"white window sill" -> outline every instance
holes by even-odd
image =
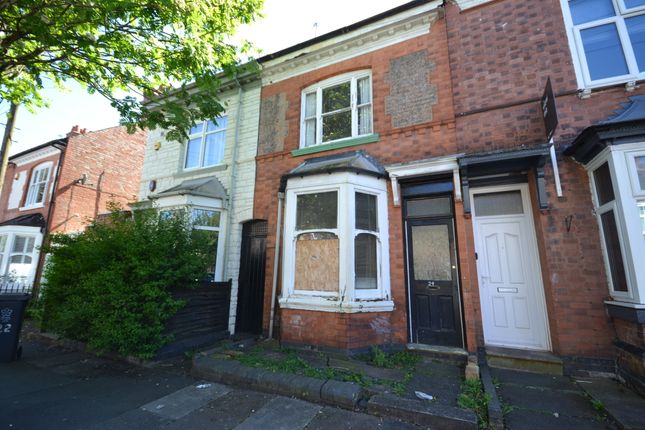
[[[196,175],[213,172],[222,171],[227,169],[228,165],[224,163],[220,163],[215,165],[202,167],[184,168],[175,176],[179,177],[190,176]]]
[[[35,204],[35,205],[21,207],[17,210],[21,211],[25,211],[42,208],[44,207],[44,203]]]
[[[584,95],[588,95],[595,91],[610,87],[624,86],[626,91],[633,91],[645,82],[645,77],[640,76],[638,77],[624,78],[611,81],[595,83],[587,83],[582,87],[578,90],[580,94]]]
[[[287,298],[279,298],[280,307],[284,309],[293,309],[317,311],[327,312],[348,313],[375,312],[390,312],[394,310],[394,305],[393,301],[380,299],[374,300],[357,300],[353,302],[340,302],[337,298],[309,297],[297,296],[293,295]]]

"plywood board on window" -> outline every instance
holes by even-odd
[[[339,289],[339,239],[325,239],[323,240],[300,240],[296,242],[295,286],[295,290],[308,291],[337,292]]]

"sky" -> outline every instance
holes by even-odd
[[[312,0],[265,0],[263,12],[264,17],[252,24],[241,28],[238,34],[240,38],[249,40],[261,51],[260,55],[270,54],[279,50],[348,25],[408,2],[408,0]],[[111,107],[106,99],[99,95],[89,95],[78,83],[70,82],[68,91],[62,93],[52,87],[45,89],[44,94],[49,101],[49,107],[40,109],[32,114],[23,108],[18,111],[10,154],[14,154],[63,136],[75,125],[94,131],[118,125],[119,116],[117,111]],[[6,108],[3,104],[0,108],[0,124],[4,130]]]

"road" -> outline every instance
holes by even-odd
[[[24,430],[117,429],[153,429],[186,430],[198,429],[237,430],[295,430],[356,429],[411,430],[419,428],[397,421],[310,403],[295,399],[261,393],[197,380],[190,376],[187,360],[178,360],[153,368],[143,368],[82,353],[49,347],[35,342],[28,342],[24,344],[23,359],[10,363],[0,363],[0,429]]]

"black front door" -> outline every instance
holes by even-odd
[[[407,261],[410,296],[410,318],[412,342],[434,345],[463,347],[460,294],[459,293],[455,238],[451,199],[447,197],[418,199],[406,202],[409,208],[414,203],[416,212],[409,211],[406,221]],[[433,209],[425,214],[417,209],[430,208],[439,204],[445,207],[447,202],[450,203],[450,217],[445,212],[432,217]]]
[[[243,225],[242,240],[238,286],[238,298],[236,320],[236,332],[242,332],[260,334],[262,330],[264,294],[267,221],[249,221]]]

